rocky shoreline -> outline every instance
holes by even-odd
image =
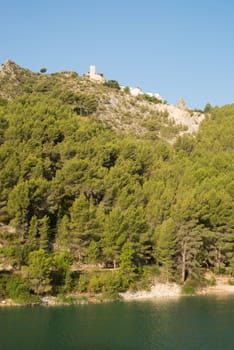
[[[197,294],[210,295],[215,294],[213,295],[222,294],[234,294],[234,285],[229,285],[223,284],[225,285],[218,285],[206,287],[201,289]]]
[[[184,296],[182,292],[182,287],[175,283],[158,283],[153,285],[149,291],[142,290],[134,292],[128,291],[123,293],[119,293],[120,297],[119,301],[120,300],[125,301],[132,301],[152,299],[169,298],[178,298]],[[62,300],[52,296],[46,296],[41,299],[40,303],[34,304],[23,304],[17,303],[10,299],[7,299],[0,301],[0,307],[30,306],[42,305],[43,306],[55,306],[72,305],[76,305],[96,303],[112,302],[116,300],[103,298],[101,295],[83,296],[81,295],[77,297],[73,296],[67,300]],[[219,280],[217,284],[213,286],[210,286],[199,289],[194,295],[229,295],[234,294],[234,286],[220,280]]]
[[[155,285],[151,286],[151,287],[150,291],[144,291],[130,292],[128,291],[124,293],[120,293],[121,297],[126,301],[144,299],[160,298],[177,297],[181,296],[181,286],[175,283],[158,283]]]

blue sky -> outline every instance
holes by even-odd
[[[121,85],[138,86],[147,92],[158,92],[170,103],[176,103],[182,95],[190,108],[203,108],[208,101],[213,105],[222,105],[234,102],[234,0],[116,0],[1,0],[0,21],[0,63],[9,58],[22,66],[38,72],[41,67],[46,67],[49,73],[64,70],[73,70],[81,74],[87,72],[90,64],[95,64],[99,73],[104,73],[106,79],[117,79]]]

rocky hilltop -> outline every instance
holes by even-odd
[[[21,67],[12,61],[8,60],[0,66],[0,97],[4,99],[13,99],[26,94],[41,93],[55,96],[63,91],[69,93],[80,94],[90,96],[96,100],[97,106],[93,114],[94,117],[108,127],[113,129],[118,132],[122,132],[148,138],[161,138],[171,143],[175,140],[177,136],[187,133],[192,134],[197,131],[201,121],[204,119],[204,113],[188,109],[184,106],[176,106],[165,103],[164,101],[143,93],[136,96],[132,95],[129,88],[121,89],[111,87],[108,83],[100,84],[90,79],[86,76],[81,76],[75,72],[64,71],[51,74],[36,73]]]

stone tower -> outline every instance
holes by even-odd
[[[84,75],[87,77],[89,77],[89,79],[93,80],[100,83],[105,83],[105,79],[103,75],[101,74],[96,73],[96,68],[93,64],[92,66],[91,64],[89,72]]]
[[[90,74],[90,79],[94,79],[95,81],[96,77],[96,68],[93,64],[92,66],[91,64],[89,72]]]

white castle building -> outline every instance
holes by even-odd
[[[92,66],[91,64],[89,72],[88,72],[84,75],[94,81],[101,83],[104,83],[105,81],[105,79],[103,75],[98,73],[96,73],[96,68],[93,64]]]

